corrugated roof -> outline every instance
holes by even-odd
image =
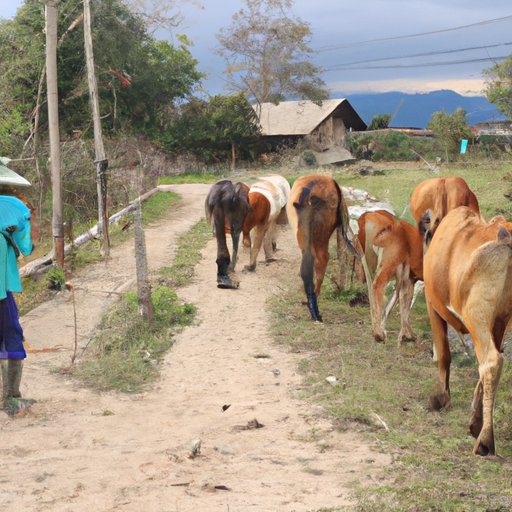
[[[366,126],[353,109],[345,98],[339,99],[324,100],[320,106],[311,101],[306,100],[296,101],[287,101],[281,102],[277,105],[270,103],[265,103],[261,104],[260,126],[262,135],[270,136],[281,135],[306,135],[311,133],[319,124],[336,110],[339,106],[343,104],[354,118],[356,124],[362,123],[365,127],[357,129],[365,129]],[[258,105],[252,105],[258,115]]]

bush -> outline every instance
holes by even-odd
[[[418,154],[425,158],[435,158],[435,144],[433,138],[423,137],[413,137],[401,132],[393,131],[381,131],[383,132],[363,133],[352,132],[347,135],[347,147],[356,158],[377,161],[404,161],[417,160]]]

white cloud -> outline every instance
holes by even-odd
[[[457,92],[462,95],[469,96],[480,96],[484,95],[484,81],[480,79],[463,79],[433,80],[420,79],[416,80],[412,79],[393,79],[389,80],[363,81],[346,81],[332,82],[327,84],[332,93],[338,91],[346,94],[351,93],[374,92],[384,92],[399,91],[407,93],[425,93],[438,90],[449,89]]]

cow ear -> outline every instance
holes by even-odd
[[[511,234],[505,227],[501,225],[499,228],[497,235],[497,239],[498,241],[502,241],[507,240],[511,238]]]

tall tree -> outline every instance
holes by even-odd
[[[216,35],[221,47],[217,50],[227,63],[227,71],[233,90],[241,90],[258,103],[271,102],[277,103],[289,97],[320,101],[329,97],[324,83],[318,75],[322,69],[309,62],[313,51],[309,45],[311,33],[310,26],[299,18],[286,15],[293,4],[293,0],[245,0],[246,6],[233,15],[231,26]]]
[[[491,103],[495,104],[499,111],[510,119],[512,119],[512,54],[508,58],[503,61],[484,71],[484,74],[488,76],[489,80],[486,84],[485,92],[488,99]]]

